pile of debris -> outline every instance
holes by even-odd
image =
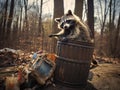
[[[15,50],[7,48],[3,49],[1,49],[0,52],[0,62],[3,62],[1,63],[0,63],[0,67],[9,66],[13,65],[13,63],[14,65],[17,60],[18,62],[18,55],[17,55]]]
[[[30,56],[29,58],[27,57],[31,55],[27,54],[26,56],[24,52],[20,50],[16,50],[8,48],[3,48],[5,49],[1,49],[0,52],[0,62],[3,62],[1,63],[0,63],[0,67],[4,67],[11,66],[20,65],[24,63],[28,63],[30,60]]]
[[[19,50],[9,49],[10,48],[5,48],[0,50],[0,62],[2,62],[4,63],[0,63],[0,90],[31,90],[35,90],[36,88],[40,88],[47,85],[51,84],[55,85],[53,83],[53,74],[56,66],[55,62],[56,58],[55,54],[46,53],[42,51],[34,52],[25,54],[25,53]]]

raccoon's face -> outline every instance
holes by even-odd
[[[71,11],[69,10],[67,14],[66,14],[60,18],[56,18],[55,20],[58,24],[58,28],[67,30],[68,29],[73,29],[75,27],[76,23],[76,21]]]

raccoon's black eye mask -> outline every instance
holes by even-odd
[[[74,20],[66,20],[60,24],[60,26],[62,29],[65,23],[66,23],[70,25],[69,30],[71,27],[71,29],[75,27],[76,23],[76,21]]]
[[[75,24],[77,22],[74,20],[66,20],[66,23]]]
[[[67,23],[71,24],[75,24],[77,22],[74,20],[64,20],[66,21],[62,22],[62,24]]]

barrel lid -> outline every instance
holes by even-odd
[[[86,42],[73,40],[69,40],[66,42],[62,41],[58,41],[58,43],[62,43],[65,44],[69,43],[82,45],[89,46],[93,46],[94,48],[94,43]]]

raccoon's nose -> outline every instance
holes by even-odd
[[[64,25],[64,29],[67,29],[69,27],[65,26]]]

